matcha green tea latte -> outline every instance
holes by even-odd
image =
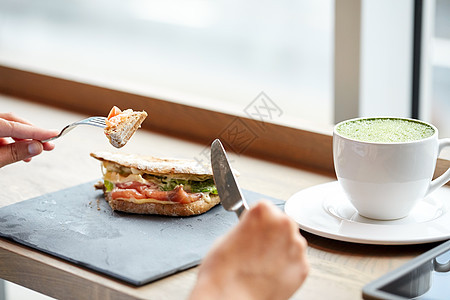
[[[388,118],[374,118],[372,119],[361,119],[349,121],[341,124],[336,128],[336,131],[343,136],[355,140],[367,142],[391,143],[400,142],[407,142],[424,139],[433,135],[435,131],[431,126],[417,121],[404,119]]]

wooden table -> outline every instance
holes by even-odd
[[[195,282],[197,267],[168,277],[141,287],[134,287],[67,262],[6,240],[0,238],[0,277],[59,299],[186,299]],[[361,299],[361,288],[367,283],[406,262],[413,257],[431,248],[437,244],[398,246],[384,246],[364,245],[335,241],[302,232],[309,244],[308,255],[311,267],[310,275],[303,286],[294,294],[293,299]],[[0,169],[0,206],[3,206],[100,178],[101,174],[99,163],[89,156],[90,152],[98,150],[114,150],[99,128],[80,127],[56,142],[56,149],[34,158],[30,163],[20,162]],[[232,155],[233,165],[241,174],[239,181],[243,188],[256,191],[281,199],[287,199],[295,192],[314,185],[335,180],[334,174],[319,172],[312,169],[301,169],[240,155]],[[200,154],[207,146],[143,130],[139,130],[133,138],[121,151],[166,156],[192,158]],[[70,122],[79,120],[87,116],[28,102],[20,99],[0,95],[0,111],[12,111],[42,127],[59,129]]]

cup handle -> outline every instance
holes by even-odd
[[[450,179],[450,168],[440,176],[433,180],[432,180],[426,193],[427,196],[429,194],[433,191],[447,183]],[[437,142],[439,142],[439,146],[438,155],[442,150],[443,148],[448,147],[450,146],[450,138],[444,138],[446,139],[441,139]]]

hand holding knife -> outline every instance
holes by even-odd
[[[211,146],[211,163],[216,187],[223,206],[227,211],[234,211],[239,217],[243,211],[248,210],[234,227],[219,240],[215,244],[201,263],[197,282],[188,300],[213,299],[219,298],[232,299],[239,295],[246,299],[289,299],[305,280],[309,270],[309,266],[306,253],[307,242],[299,233],[298,225],[272,203],[268,201],[259,201],[249,209],[236,181],[225,152],[220,141],[216,139]]]
[[[228,211],[232,211],[236,213],[239,218],[242,212],[249,209],[240,189],[233,173],[226,153],[222,144],[219,139],[213,141],[211,148],[211,163],[216,187],[223,207]]]

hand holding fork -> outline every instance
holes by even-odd
[[[23,160],[28,163],[33,156],[40,154],[43,150],[48,151],[53,150],[55,146],[49,142],[64,135],[79,125],[89,125],[103,128],[106,126],[105,121],[106,117],[91,117],[68,125],[59,132],[52,130],[43,129],[35,126],[29,122],[11,113],[0,113],[0,168],[6,165]]]
[[[43,150],[48,151],[52,150],[55,146],[51,143],[42,143],[39,141],[47,139],[58,134],[56,131],[52,130],[43,129],[35,126],[29,122],[11,113],[0,113],[0,168],[6,165],[23,160],[24,162],[29,162],[33,156],[40,154]]]

